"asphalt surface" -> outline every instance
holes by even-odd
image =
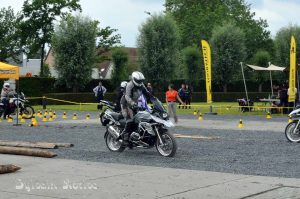
[[[207,171],[225,172],[239,174],[270,176],[300,178],[300,172],[299,168],[300,162],[299,154],[300,152],[300,144],[289,143],[284,136],[283,130],[286,123],[286,117],[278,117],[268,120],[261,116],[254,116],[244,117],[244,120],[256,122],[257,126],[253,126],[253,130],[239,130],[238,128],[226,129],[216,129],[208,122],[219,121],[234,121],[238,122],[240,116],[205,116],[206,125],[201,125],[199,120],[199,127],[188,127],[188,125],[178,126],[171,130],[175,134],[197,135],[219,137],[221,139],[213,140],[183,139],[177,139],[178,145],[178,150],[175,158],[166,158],[162,157],[157,153],[155,148],[146,150],[142,149],[125,150],[123,153],[112,153],[106,147],[103,136],[106,129],[95,121],[77,121],[71,120],[71,114],[68,119],[62,122],[57,118],[57,122],[47,123],[39,122],[39,127],[29,127],[26,125],[18,126],[14,126],[10,123],[4,122],[0,123],[0,140],[7,140],[30,141],[56,142],[66,142],[75,144],[74,148],[60,149],[53,150],[58,154],[57,158],[61,158],[109,163],[117,163],[131,165],[139,165],[187,169]],[[255,130],[263,127],[266,123],[270,124],[274,124],[274,131],[260,131]],[[179,117],[185,121],[189,120],[195,122],[196,118],[191,115],[184,115]],[[82,112],[77,115],[83,119],[86,113]],[[91,117],[96,118],[98,114],[94,112]],[[62,113],[57,113],[60,118]]]

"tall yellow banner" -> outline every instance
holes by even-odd
[[[208,42],[204,40],[202,40],[201,43],[202,43],[202,47],[204,63],[206,79],[206,85],[207,99],[207,103],[212,103],[212,94],[211,77],[211,50]]]
[[[291,102],[295,102],[296,96],[296,89],[295,91],[296,85],[296,42],[294,36],[292,36],[291,39],[290,56],[290,68],[289,85],[289,96],[288,101]]]

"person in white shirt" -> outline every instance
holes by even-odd
[[[107,90],[102,84],[102,82],[99,82],[99,85],[93,89],[94,94],[95,92],[95,97],[97,98],[97,102],[101,102],[99,101],[104,99],[104,96],[107,91]]]

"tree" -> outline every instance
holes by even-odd
[[[20,53],[22,52],[19,37],[18,39],[17,22],[18,14],[15,14],[13,9],[10,7],[6,8],[1,8],[0,11],[0,61],[5,61],[7,63],[8,59],[12,59],[17,62],[22,61],[20,60],[19,59]]]
[[[112,51],[112,58],[114,65],[114,67],[112,75],[112,82],[116,83],[115,84],[115,86],[119,85],[122,80],[124,80],[128,79],[128,76],[126,76],[126,72],[128,60],[128,55],[126,51],[123,51],[125,50],[121,48],[117,48]]]
[[[268,49],[272,48],[272,41],[270,38],[270,32],[265,29],[268,27],[267,21],[260,19],[254,19],[255,13],[251,12],[250,5],[245,2],[245,0],[211,0],[207,1],[191,0],[188,1],[184,0],[166,0],[165,6],[167,13],[169,13],[173,16],[179,27],[182,36],[181,41],[182,47],[194,45],[200,45],[200,40],[203,39],[207,40],[211,38],[212,32],[215,26],[221,25],[227,21],[232,21],[244,32],[247,56],[247,60],[254,56],[251,54],[259,49]]]
[[[27,54],[35,53],[40,51],[41,55],[41,74],[44,74],[43,70],[45,51],[45,45],[50,43],[54,30],[54,23],[57,18],[65,16],[71,11],[74,11],[80,9],[79,0],[53,0],[49,1],[41,0],[25,0],[23,6],[22,15],[20,19],[20,27],[22,39],[22,42],[25,47]]]
[[[283,28],[278,31],[274,40],[276,52],[276,64],[283,67],[289,67],[290,65],[290,50],[291,36],[293,35],[295,38],[298,49],[297,50],[297,63],[300,63],[300,51],[298,50],[300,46],[300,26],[294,25],[290,25],[288,26]]]
[[[193,83],[195,83],[196,80],[200,78],[200,61],[201,63],[200,55],[200,51],[198,48],[189,46],[191,47],[184,48],[182,52],[183,62],[183,63],[185,67],[185,75],[187,80],[188,78],[190,84]]]
[[[269,63],[271,59],[270,53],[264,50],[260,50],[254,55],[253,59],[253,63],[258,66],[263,67],[268,67]],[[253,75],[252,77],[255,81],[259,83],[259,86],[258,91],[261,92],[262,92],[262,84],[268,79],[268,75],[269,75],[267,71],[253,71]]]
[[[236,74],[240,72],[240,62],[244,61],[245,57],[245,38],[243,31],[231,23],[229,23],[222,26],[218,26],[213,30],[212,37],[210,41],[212,50],[213,66],[213,80],[222,86],[224,92],[227,92],[227,85],[235,78]]]
[[[79,89],[84,87],[89,81],[91,77],[93,67],[95,63],[96,53],[96,39],[98,31],[98,21],[94,21],[89,18],[79,15],[77,16],[68,16],[62,19],[59,25],[56,29],[52,39],[52,45],[54,54],[55,62],[55,68],[57,71],[59,80],[65,84],[70,88],[73,88],[73,92],[77,92]]]
[[[178,50],[178,41],[179,37],[176,25],[173,19],[166,15],[160,14],[162,15],[154,15],[148,19],[145,23],[142,24],[139,30],[139,34],[137,42],[139,53],[139,59],[141,68],[147,79],[152,80],[156,80],[160,83],[167,81],[172,79],[177,62]]]

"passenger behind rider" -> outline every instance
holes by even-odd
[[[144,82],[145,78],[143,74],[140,72],[136,71],[132,73],[132,77],[130,82],[127,83],[125,95],[122,97],[121,102],[122,115],[126,120],[126,125],[122,134],[125,142],[129,139],[131,133],[131,129],[133,124],[132,120],[135,113],[138,109],[138,99],[143,95],[146,97],[150,97],[152,96],[146,88],[143,82]]]
[[[9,83],[5,83],[4,82],[3,87],[1,91],[1,98],[0,98],[5,107],[4,116],[3,114],[3,119],[6,119],[7,114],[8,116],[9,108],[9,99],[14,93],[14,91],[11,87],[10,89],[10,85]]]
[[[120,86],[117,91],[117,97],[115,103],[116,104],[115,111],[120,112],[121,112],[121,100],[124,95],[125,95],[127,83],[128,82],[124,81],[122,82],[121,82]]]

